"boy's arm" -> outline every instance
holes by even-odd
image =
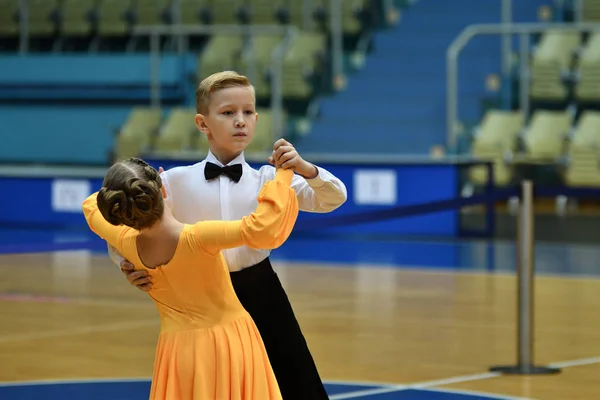
[[[256,210],[248,216],[236,221],[205,221],[196,223],[193,227],[193,235],[198,247],[211,254],[215,254],[224,249],[239,247],[243,245],[257,249],[273,249],[282,245],[289,236],[295,223],[298,213],[298,202],[294,192],[290,187],[293,176],[293,171],[279,169],[273,179],[265,183],[258,196],[258,205]]]
[[[272,156],[268,158],[269,163],[279,165],[285,169],[292,168],[298,175],[294,176],[292,187],[296,192],[299,204],[300,210],[308,212],[323,213],[331,212],[341,206],[347,200],[347,191],[345,186],[342,181],[326,170],[304,160],[299,154],[292,144],[283,139],[280,139],[274,143],[274,150]]]
[[[305,178],[299,175],[295,175],[292,183],[292,187],[296,192],[299,204],[301,210],[306,212],[325,213],[333,211],[345,203],[347,196],[347,191],[345,186],[342,181],[323,168],[315,166],[319,172],[315,178]]]

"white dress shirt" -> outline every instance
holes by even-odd
[[[166,201],[173,211],[175,218],[183,223],[189,224],[209,220],[237,220],[252,213],[257,207],[257,196],[265,182],[274,178],[276,170],[272,165],[266,165],[257,170],[246,163],[243,153],[227,165],[242,164],[243,172],[240,180],[237,184],[224,175],[209,181],[205,180],[204,169],[207,161],[223,166],[210,151],[205,160],[193,165],[173,168],[160,174],[167,194]],[[298,175],[294,176],[291,186],[297,194],[300,210],[308,212],[324,213],[333,211],[346,201],[347,193],[345,185],[337,178],[323,168],[318,167],[318,176],[312,179],[306,179]],[[271,250],[257,250],[245,246],[222,251],[231,272],[237,271],[256,264],[268,257]],[[114,261],[118,262],[118,257],[111,253]]]

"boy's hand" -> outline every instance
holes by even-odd
[[[283,139],[280,139],[275,142],[273,153],[268,159],[268,163],[275,165],[275,168],[292,169],[297,173],[307,179],[312,179],[318,176],[318,171],[317,167],[303,159],[294,148],[292,144]]]
[[[151,290],[152,286],[152,281],[147,271],[141,270],[135,271],[133,265],[126,260],[122,260],[120,264],[120,269],[125,275],[129,283],[135,286],[142,291],[147,292]]]

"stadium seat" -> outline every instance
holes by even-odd
[[[195,147],[193,143],[199,134],[194,122],[194,118],[197,111],[193,108],[176,107],[171,110],[164,124],[160,129],[155,141],[154,150],[160,152],[164,152],[187,151],[191,150]]]
[[[134,107],[116,137],[115,152],[115,158],[118,160],[129,157],[139,156],[142,151],[151,147],[152,140],[160,125],[162,117],[162,113],[160,109],[145,107]]]
[[[582,21],[587,22],[600,22],[600,0],[581,0],[582,11],[581,9]]]
[[[93,26],[89,16],[95,8],[97,2],[93,0],[63,0],[61,11],[61,35],[69,37],[88,36],[92,31]]]
[[[0,14],[0,37],[17,37],[19,34],[19,23],[17,18],[19,11],[19,0],[0,0],[0,8],[2,11]]]
[[[101,37],[128,36],[130,28],[130,23],[127,15],[132,12],[134,3],[133,0],[100,0],[98,10],[99,14],[98,31],[98,35]]]
[[[160,25],[169,23],[167,16],[170,16],[170,9],[172,4],[172,0],[137,0],[135,5],[136,19],[136,25]]]
[[[569,163],[564,175],[566,185],[575,186],[600,187],[600,112],[586,111],[581,116],[575,130],[568,152]]]
[[[310,97],[313,93],[313,86],[310,81],[311,75],[318,71],[319,66],[318,57],[320,54],[324,55],[327,50],[326,38],[324,34],[316,32],[301,32],[292,45],[284,60],[283,77],[283,95],[287,98],[299,98],[304,99]]]
[[[215,35],[209,41],[202,52],[198,57],[198,66],[197,77],[199,81],[213,73],[224,70],[238,70],[239,66],[238,63],[242,52],[243,44],[243,37],[240,35]]]
[[[277,13],[284,5],[284,0],[248,0],[247,5],[250,15],[250,22],[253,24],[277,24]]]
[[[472,155],[479,159],[485,159],[493,161],[494,165],[494,180],[497,185],[505,185],[509,183],[512,176],[511,169],[505,162],[505,156],[515,151],[517,142],[516,138],[523,127],[524,119],[523,114],[519,112],[515,112],[496,110],[490,110],[485,115],[479,128],[472,146]],[[475,167],[470,170],[470,176],[471,182],[477,185],[485,184],[488,180],[486,167]]]
[[[581,44],[581,36],[579,33],[556,31],[550,31],[543,34],[539,44],[534,53],[531,68],[532,80],[530,93],[530,97],[535,100],[541,101],[558,102],[562,103],[568,101],[568,90],[566,86],[563,82],[563,76],[570,71],[574,53]]]
[[[258,109],[257,111],[259,115],[258,122],[255,131],[255,135],[253,140],[246,150],[247,154],[267,153],[272,151],[273,144],[276,139],[272,129],[273,117],[272,113],[270,109]],[[286,117],[284,114],[284,124]]]
[[[579,79],[575,91],[575,97],[578,103],[600,103],[600,33],[594,33],[588,40],[579,60],[578,71]]]
[[[268,73],[272,63],[272,59],[273,51],[282,43],[283,35],[262,35],[253,35],[250,40],[250,46],[246,49],[240,62],[240,70],[247,75],[254,84],[256,91],[256,95],[258,99],[265,99],[270,98],[271,92],[271,86]]]
[[[567,138],[573,122],[573,115],[568,111],[554,111],[540,110],[535,112],[528,127],[524,136],[524,143],[526,152],[524,157],[532,159],[552,161],[564,155],[566,148]]]

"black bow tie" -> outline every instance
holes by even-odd
[[[227,176],[233,181],[237,183],[241,179],[242,173],[242,165],[238,164],[222,167],[208,161],[205,166],[204,173],[206,180],[211,180],[217,177],[222,174]]]

